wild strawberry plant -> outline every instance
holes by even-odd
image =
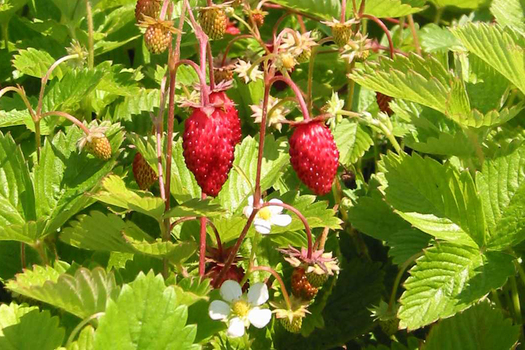
[[[525,250],[525,4],[519,0],[288,0],[223,2],[186,0],[0,0],[0,286],[0,349],[418,349],[512,349],[524,343],[521,306],[525,280],[522,257]]]

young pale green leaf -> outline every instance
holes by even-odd
[[[87,325],[87,326],[83,328],[79,335],[77,340],[69,344],[66,350],[93,350],[94,346],[94,337],[95,329],[91,325]]]
[[[522,146],[510,154],[486,161],[483,166],[482,172],[477,174],[476,183],[480,193],[488,229],[487,248],[501,250],[514,246],[525,239],[525,146]]]
[[[451,318],[440,321],[437,325],[433,327],[426,340],[423,350],[475,350],[514,349],[518,340],[520,331],[518,326],[513,326],[511,319],[505,318],[501,311],[492,307],[488,301],[483,301],[463,312],[458,314]]]
[[[489,25],[482,23],[472,23],[452,29],[452,33],[456,36],[471,53],[477,56],[491,66],[515,85],[525,94],[525,82],[522,78],[525,74],[525,37],[517,33],[509,27],[503,28],[498,25]]]
[[[38,50],[33,48],[29,48],[26,50],[20,50],[17,55],[14,56],[13,65],[20,73],[39,78],[44,77],[50,67],[56,61],[50,54],[45,51]],[[50,79],[57,77],[61,79],[64,73],[63,69],[59,66],[53,70]]]
[[[24,226],[28,220],[36,220],[35,207],[35,200],[33,187],[28,168],[21,150],[12,138],[10,134],[4,135],[0,132],[0,219],[0,240],[19,240],[30,243],[37,237],[33,235],[26,237],[24,233],[20,231],[20,237],[13,237],[13,235],[6,231],[8,227],[12,225],[19,226]]]
[[[119,125],[112,125],[106,133],[115,155],[110,160],[106,161],[93,157],[85,152],[77,152],[77,141],[85,134],[75,126],[68,128],[66,134],[60,132],[56,134],[52,140],[46,139],[41,152],[40,162],[35,166],[33,172],[38,218],[46,218],[47,222],[45,234],[54,232],[73,216],[94,202],[92,197],[85,195],[97,186],[102,178],[107,175],[116,164],[117,152],[122,142],[123,136]]]
[[[163,279],[160,275],[156,276],[151,272],[146,275],[140,273],[134,282],[124,286],[116,302],[110,301],[104,316],[100,318],[99,325],[95,334],[95,350],[118,349],[170,350],[199,348],[193,344],[196,334],[196,326],[186,324],[188,315],[187,306],[180,303],[173,287],[166,287]]]
[[[398,156],[391,153],[382,159],[382,163],[387,184],[384,189],[387,202],[392,205],[398,214],[417,228],[438,238],[449,241],[474,247],[480,247],[484,245],[486,228],[481,201],[478,195],[473,181],[469,173],[458,173],[456,169],[448,165],[443,165],[430,158],[423,158],[416,154],[410,156],[404,155]]]
[[[65,273],[58,276],[54,275],[51,279],[46,280],[38,274],[38,269],[33,271],[27,270],[22,274],[18,274],[15,280],[10,280],[6,286],[9,290],[37,300],[47,303],[71,313],[83,319],[96,313],[105,311],[107,301],[111,298],[116,298],[119,292],[115,279],[112,273],[106,274],[105,270],[101,268],[96,268],[92,271],[85,268],[79,268],[73,276]]]
[[[165,207],[164,201],[159,197],[154,197],[147,192],[141,191],[134,191],[127,188],[121,177],[114,175],[110,175],[103,180],[102,185],[102,190],[93,195],[94,198],[104,203],[139,212],[152,217],[158,220],[161,220]]]
[[[348,211],[348,215],[349,221],[354,228],[361,232],[381,241],[385,241],[387,245],[391,247],[388,254],[393,257],[394,264],[401,264],[428,246],[431,236],[428,235],[413,227],[405,220],[398,215],[394,213],[393,209],[387,204],[377,191],[373,191],[371,196],[360,197],[355,204]]]
[[[458,122],[471,114],[468,97],[461,81],[450,72],[433,56],[422,57],[416,54],[412,54],[407,57],[398,54],[394,60],[384,58],[374,62],[370,62],[354,70],[350,76],[356,82],[365,87],[393,97],[408,100],[432,108],[445,114]]]
[[[379,18],[392,17],[401,17],[416,13],[423,10],[423,3],[418,4],[419,7],[414,7],[416,6],[407,3],[407,1],[399,0],[367,0],[364,14],[372,15]],[[353,15],[353,9],[348,2],[347,9],[347,13]],[[362,0],[357,0],[356,4],[359,10]],[[333,16],[337,18],[339,16]]]
[[[463,49],[460,41],[446,28],[441,27],[434,23],[430,23],[422,28],[420,31],[421,46],[425,51],[430,53],[441,52],[455,51]]]
[[[104,214],[95,210],[88,215],[81,215],[77,216],[76,220],[71,222],[71,226],[64,229],[59,238],[64,242],[78,248],[100,251],[106,251],[108,252],[115,251],[127,253],[135,253],[136,249],[129,243],[125,240],[124,235],[140,241],[145,240],[152,243],[153,239],[132,222],[125,222],[119,217],[113,214]]]
[[[59,327],[59,317],[52,317],[49,311],[40,312],[38,307],[32,307],[11,303],[10,305],[4,304],[0,305],[0,349],[5,350],[35,349],[44,350],[53,350],[62,345],[65,334],[65,330]]]
[[[522,0],[493,0],[490,9],[496,20],[500,25],[504,26],[508,26],[512,27],[517,30],[523,35],[525,35],[525,2]]]
[[[241,204],[246,201],[249,195],[253,193],[253,187],[255,184],[257,165],[258,143],[255,138],[249,137],[245,137],[241,145],[236,146],[236,154],[232,169],[228,178],[217,198],[223,208],[227,208],[233,213],[237,211],[241,208]],[[264,191],[270,188],[282,174],[282,170],[289,162],[289,157],[287,149],[287,142],[282,138],[275,140],[272,135],[268,135],[265,140],[261,176],[261,190]]]
[[[492,290],[502,287],[509,276],[515,273],[512,256],[499,252],[492,252],[482,253],[479,249],[448,243],[442,243],[425,251],[425,255],[417,260],[416,264],[410,271],[410,276],[405,282],[404,286],[406,290],[400,298],[401,305],[398,314],[400,321],[400,327],[412,330],[425,326],[441,318],[447,318],[467,308]]]
[[[348,165],[356,163],[373,144],[373,141],[369,134],[364,127],[357,122],[349,119],[345,119],[337,125],[334,132],[334,137],[339,153],[339,162],[344,165]]]

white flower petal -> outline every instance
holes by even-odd
[[[269,234],[271,230],[271,223],[268,221],[264,220],[260,218],[255,218],[254,222],[254,226],[256,231],[262,234]]]
[[[227,332],[227,335],[231,337],[240,337],[244,335],[245,329],[244,321],[240,318],[239,317],[235,317],[230,320]]]
[[[248,200],[248,205],[251,207],[253,207],[254,201],[254,197],[251,195],[250,195],[247,200]]]
[[[268,207],[272,213],[273,214],[280,214],[283,210],[284,208],[280,206],[270,206]],[[277,199],[272,199],[268,202],[271,203],[275,203],[280,204],[284,203],[281,200]]]
[[[287,226],[291,223],[292,219],[290,215],[283,214],[281,215],[273,215],[271,219],[271,223],[275,225],[282,226],[282,227]]]
[[[229,316],[230,312],[230,306],[226,303],[223,301],[219,300],[215,300],[210,303],[209,308],[209,315],[211,319],[216,320],[221,320],[225,319]]]
[[[248,295],[248,301],[253,305],[259,306],[260,305],[264,304],[269,298],[269,294],[267,285],[259,282],[260,283],[256,283],[249,288]]]
[[[270,321],[272,316],[272,314],[271,310],[267,309],[261,309],[257,307],[256,307],[252,309],[251,309],[248,314],[248,319],[252,325],[258,328],[262,328],[266,326]]]
[[[233,280],[226,280],[222,285],[220,289],[220,293],[223,299],[228,302],[232,302],[239,299],[242,295],[242,291],[241,287],[238,282],[237,282]]]
[[[243,210],[243,214],[248,218],[249,218],[253,211],[253,207],[251,206],[245,206]]]

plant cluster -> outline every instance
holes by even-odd
[[[521,308],[525,279],[522,258],[525,248],[525,4],[519,0],[235,0],[216,3],[212,0],[0,0],[0,186],[0,349],[333,349],[337,347],[371,349],[512,349],[525,342]]]

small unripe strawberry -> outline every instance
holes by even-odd
[[[311,49],[304,49],[296,58],[297,62],[300,63],[304,63],[309,61],[312,53]]]
[[[136,21],[138,23],[144,20],[144,15],[152,18],[156,18],[159,16],[161,8],[161,0],[138,0],[136,4],[135,13]]]
[[[342,23],[339,23],[332,26],[332,35],[335,43],[340,47],[344,47],[349,41],[352,36],[352,31],[351,27]]]
[[[164,25],[160,23],[156,23],[148,26],[146,30],[144,38],[146,46],[152,54],[160,54],[164,52],[168,47],[171,41],[172,35],[171,31]]]
[[[234,149],[230,122],[218,108],[209,107],[205,108],[195,108],[191,116],[186,120],[183,137],[183,153],[187,167],[195,176],[197,182],[205,194],[213,197],[217,196],[222,187],[228,178],[228,174],[232,166],[234,157]]]
[[[297,125],[290,139],[290,146],[289,151],[291,164],[301,181],[317,195],[323,195],[330,192],[334,178],[337,172],[338,165],[339,153],[333,137],[329,129],[321,121],[311,121],[306,123]]]
[[[96,157],[103,160],[108,160],[112,157],[112,152],[111,145],[108,139],[104,136],[102,137],[92,137],[91,140],[86,143],[85,147],[88,152],[92,154]]]
[[[301,330],[302,324],[302,318],[300,317],[294,317],[292,321],[289,320],[289,318],[280,318],[279,320],[281,324],[288,332],[296,334],[299,334]]]
[[[328,279],[328,275],[326,274],[318,274],[314,272],[310,272],[305,274],[309,283],[314,287],[318,288],[322,286]]]
[[[154,170],[148,163],[141,154],[137,152],[134,158],[132,166],[133,174],[136,182],[141,190],[146,190],[150,188],[158,179],[158,177]]]
[[[208,36],[211,39],[215,40],[220,39],[224,36],[228,20],[225,10],[221,7],[217,6],[211,6],[200,9],[199,14],[199,22],[203,30]]]
[[[311,285],[306,276],[304,269],[300,268],[295,268],[292,274],[291,280],[291,284],[293,295],[304,300],[312,300],[316,296],[318,292],[318,288]]]
[[[379,323],[380,327],[385,334],[389,336],[393,335],[393,334],[397,333],[399,325],[399,319],[397,318],[389,318],[391,319],[384,320],[380,320]]]
[[[250,11],[250,15],[257,27],[261,27],[264,23],[265,18],[268,13],[259,9],[255,9]]]
[[[387,95],[385,95],[379,92],[376,92],[376,98],[380,111],[386,113],[390,116],[394,113],[393,112],[389,105],[393,98]]]

